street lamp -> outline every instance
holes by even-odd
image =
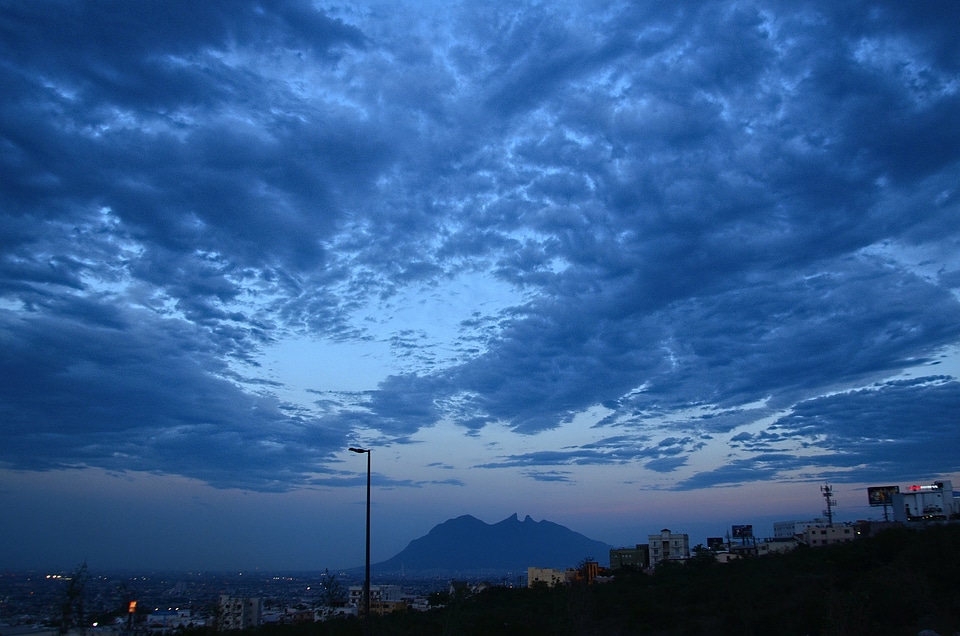
[[[370,522],[370,510],[371,492],[370,488],[371,478],[371,450],[354,447],[350,447],[349,451],[356,453],[367,453],[367,459],[366,524],[366,545],[365,576],[363,592],[364,617],[366,632],[370,634]]]

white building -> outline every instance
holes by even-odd
[[[676,561],[689,559],[690,555],[689,544],[689,536],[684,533],[673,533],[668,529],[662,529],[660,534],[648,535],[648,541],[650,556],[650,566],[654,567],[663,561]]]
[[[852,524],[845,523],[830,525],[812,526],[805,529],[802,540],[808,545],[812,547],[821,547],[827,545],[852,541],[861,536],[861,530],[859,526]]]
[[[774,523],[774,539],[784,540],[802,537],[807,529],[811,527],[829,525],[826,519],[816,519],[811,521],[783,521]]]
[[[370,585],[370,610],[372,614],[383,614],[406,608],[406,603],[403,598],[402,588],[398,585]],[[352,585],[348,588],[349,594],[348,604],[359,609],[363,608],[363,585]]]
[[[262,622],[262,600],[258,598],[247,598],[231,597],[227,595],[221,595],[219,605],[218,629],[222,631],[251,628],[260,626]]]
[[[892,493],[892,504],[895,520],[902,523],[948,519],[953,515],[960,514],[960,503],[953,496],[953,489],[951,481],[939,481],[929,485],[913,485],[908,487],[906,492]]]

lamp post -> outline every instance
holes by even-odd
[[[365,630],[367,634],[370,634],[370,526],[370,509],[371,493],[370,489],[371,477],[371,450],[354,447],[350,447],[349,451],[367,455],[366,525],[366,547],[365,570],[365,576],[363,592],[364,618]]]

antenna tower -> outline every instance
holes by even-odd
[[[828,485],[820,486],[820,490],[826,502],[826,508],[823,513],[827,519],[829,527],[833,527],[833,507],[837,505],[836,501],[832,496],[832,486]]]

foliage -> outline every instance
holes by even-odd
[[[423,612],[411,611],[373,618],[372,634],[386,636],[477,636],[491,634],[598,635],[602,636],[716,634],[801,636],[912,634],[928,629],[946,635],[960,630],[960,525],[932,527],[922,531],[899,529],[849,543],[719,564],[703,556],[686,564],[666,564],[651,575],[635,571],[621,572],[609,583],[520,589],[496,587],[462,598],[448,598],[450,604]],[[363,633],[362,622],[353,617],[306,625],[263,628],[260,636],[344,636]]]
[[[347,599],[347,592],[335,574],[331,575],[328,570],[324,570],[324,575],[320,587],[319,603],[323,606],[330,607],[335,607]]]

